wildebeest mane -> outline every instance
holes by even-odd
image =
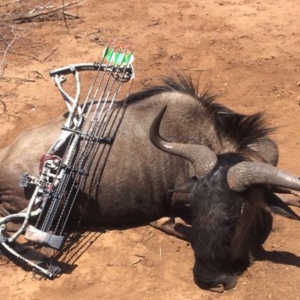
[[[254,114],[250,115],[246,115],[240,114],[233,112],[222,112],[222,110],[215,110],[215,123],[218,130],[221,134],[226,134],[234,142],[236,146],[236,150],[244,150],[248,146],[261,140],[266,137],[276,129],[270,128],[266,126],[266,122],[264,118],[264,114],[261,112]]]
[[[172,77],[162,77],[163,85],[157,85],[147,88],[143,90],[129,95],[126,100],[128,104],[137,102],[142,101],[153,96],[159,95],[163,93],[170,92],[178,92],[190,95],[196,99],[201,98],[201,102],[209,103],[213,102],[214,96],[206,91],[199,96],[198,93],[198,86],[194,84],[189,76],[185,76],[177,74],[178,81]]]
[[[227,136],[235,145],[235,150],[240,151],[246,149],[248,145],[252,144],[266,137],[276,129],[274,128],[270,128],[266,125],[266,121],[262,112],[250,115],[245,115],[237,113],[214,101],[216,97],[208,88],[200,92],[198,84],[194,84],[190,76],[177,73],[175,77],[163,77],[162,80],[163,84],[154,86],[146,89],[140,92],[130,94],[127,100],[128,104],[141,101],[153,96],[168,92],[177,92],[189,95],[198,100],[206,110],[207,116],[214,120],[214,125],[220,136]]]

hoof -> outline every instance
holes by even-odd
[[[161,229],[166,226],[174,225],[173,220],[172,222],[171,218],[167,217],[162,217],[164,218],[161,218],[157,220],[150,223],[150,225],[154,227],[154,228]]]
[[[222,293],[224,292],[224,288],[223,284],[219,284],[215,287],[211,287],[209,290],[213,292]]]

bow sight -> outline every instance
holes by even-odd
[[[35,185],[33,194],[26,208],[18,213],[9,215],[0,219],[0,245],[16,257],[48,277],[55,277],[59,272],[59,268],[51,265],[47,269],[17,253],[10,245],[25,231],[25,238],[37,245],[48,247],[61,251],[67,238],[65,228],[79,191],[89,173],[96,151],[99,153],[99,145],[102,146],[101,151],[113,144],[115,134],[122,118],[114,118],[112,123],[111,117],[116,98],[123,84],[134,78],[134,70],[132,64],[133,58],[133,47],[122,47],[111,44],[104,49],[101,62],[76,64],[49,71],[53,81],[61,93],[69,111],[66,121],[61,129],[61,134],[42,158],[40,168],[40,177],[38,178],[26,173],[22,176],[21,185],[25,190]],[[95,71],[96,75],[92,78],[92,83],[85,98],[81,100],[81,80],[80,71]],[[67,75],[74,75],[76,91],[75,97],[71,97],[63,87]],[[6,225],[9,221],[20,221],[21,225],[20,229],[12,235],[7,234]],[[131,85],[130,86],[121,107],[124,108]],[[31,219],[37,220],[35,226],[28,224]],[[104,134],[110,132],[109,137]]]

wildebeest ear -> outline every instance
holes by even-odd
[[[195,175],[179,185],[175,187],[171,190],[168,191],[172,192],[185,193],[190,193],[192,189],[197,181],[197,179]]]
[[[291,209],[290,209],[288,205],[284,203],[281,199],[270,191],[266,189],[265,192],[265,199],[264,199],[267,206],[267,209],[272,213],[280,215],[284,217],[296,220],[300,220],[300,217]]]

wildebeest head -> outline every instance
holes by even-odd
[[[236,152],[217,154],[204,145],[181,144],[166,141],[159,134],[159,126],[165,112],[166,106],[157,116],[153,122],[150,131],[150,138],[154,145],[163,151],[186,159],[194,165],[195,175],[173,191],[190,193],[190,203],[192,214],[192,237],[191,244],[195,254],[195,264],[193,269],[195,282],[202,288],[218,291],[233,288],[236,283],[236,274],[242,269],[248,266],[250,251],[260,247],[271,231],[272,219],[270,212],[274,211],[287,217],[300,220],[298,216],[274,194],[270,190],[269,186],[278,186],[300,190],[300,181],[298,177],[282,171],[268,163],[252,160],[251,156]]]

